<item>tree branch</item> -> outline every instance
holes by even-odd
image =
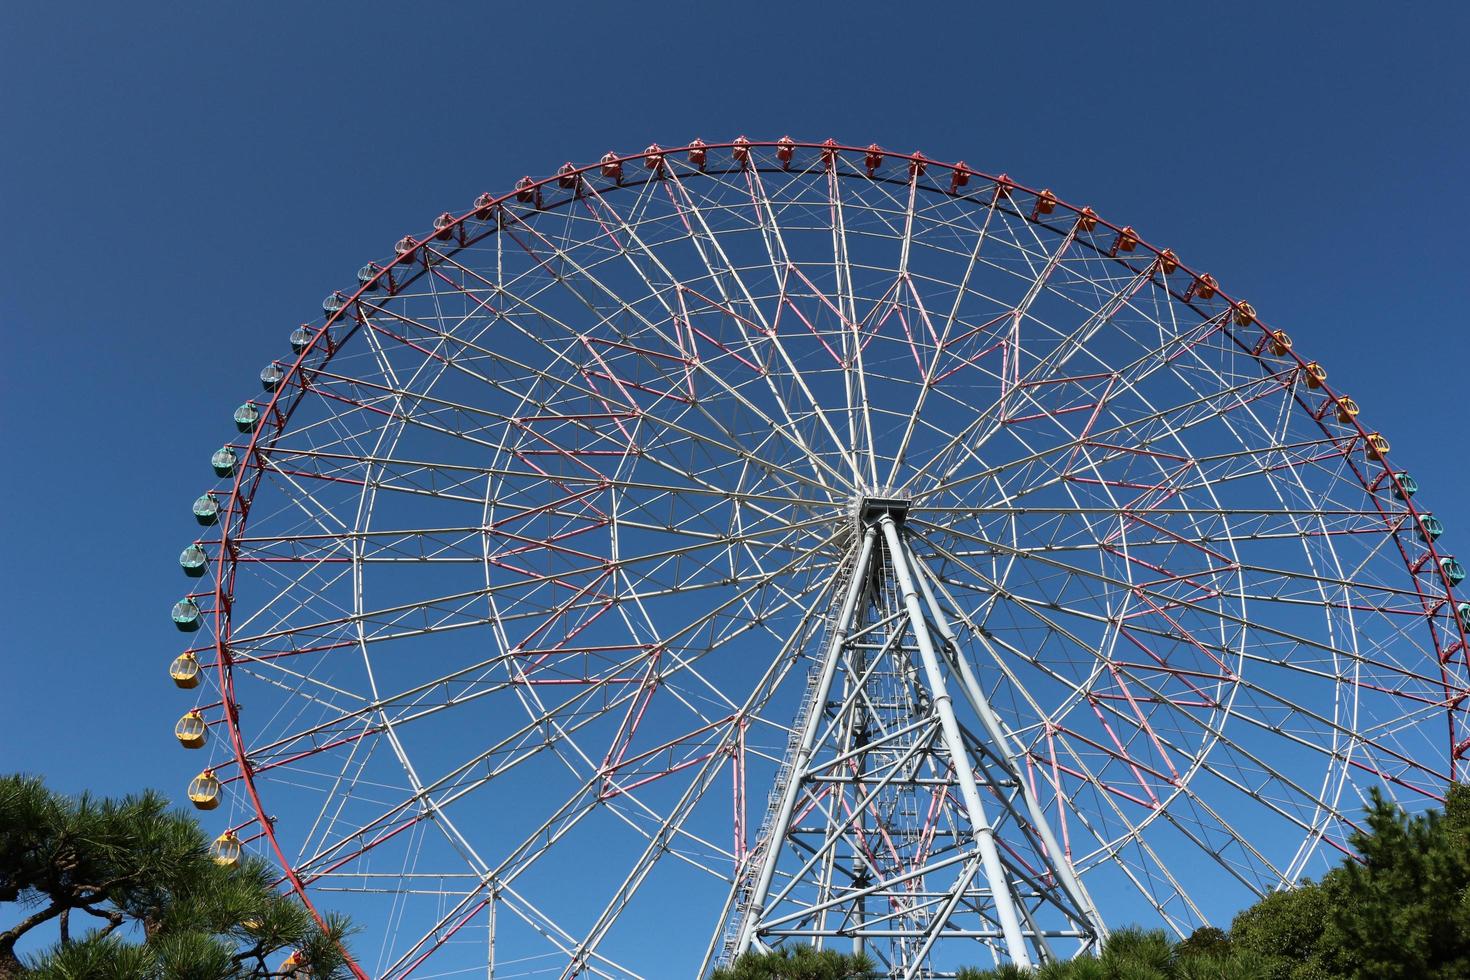
[[[82,910],[89,914],[107,921],[108,925],[97,933],[99,937],[105,936],[123,924],[125,917],[121,911],[102,911],[90,906],[82,906]]]
[[[35,913],[19,922],[12,928],[0,934],[0,956],[12,950],[20,937],[33,928],[60,915],[68,906],[61,904],[53,904],[47,908]]]

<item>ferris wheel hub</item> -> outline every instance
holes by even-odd
[[[907,497],[898,496],[886,491],[859,493],[854,499],[852,512],[859,530],[875,525],[885,516],[889,517],[897,524],[902,525],[907,515],[911,501]]]

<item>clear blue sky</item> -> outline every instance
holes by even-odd
[[[9,2],[0,8],[0,452],[0,769],[42,772],[60,789],[120,792],[151,784],[179,796],[196,762],[177,749],[170,728],[185,704],[163,673],[179,645],[167,609],[183,586],[175,557],[196,531],[187,508],[209,479],[208,454],[231,436],[230,411],[256,390],[255,372],[359,265],[483,192],[612,150],[747,135],[881,144],[1001,172],[1093,207],[1212,274],[1329,368],[1335,386],[1356,398],[1449,529],[1442,543],[1470,558],[1470,464],[1465,454],[1470,288],[1461,241],[1470,223],[1470,100],[1464,54],[1470,11],[1464,4],[964,4],[372,4],[130,5]]]

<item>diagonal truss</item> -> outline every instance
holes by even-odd
[[[843,941],[881,962],[886,975],[907,978],[944,975],[930,955],[940,938],[972,939],[989,946],[995,956],[1027,967],[1094,946],[1107,934],[1104,924],[1053,834],[1024,771],[1020,749],[990,706],[924,565],[909,546],[903,524],[909,504],[895,497],[863,496],[853,506],[860,542],[838,574],[826,638],[760,833],[737,889],[722,941],[724,958],[793,939],[821,944]]]

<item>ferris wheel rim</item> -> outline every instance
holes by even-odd
[[[412,247],[380,266],[376,274],[353,291],[340,293],[343,302],[313,333],[310,342],[288,363],[279,361],[284,377],[261,405],[262,423],[250,433],[221,514],[221,568],[215,578],[213,619],[216,674],[221,691],[238,780],[243,782],[259,825],[285,877],[318,922],[323,922],[305,883],[301,881],[276,838],[274,825],[257,790],[242,731],[239,725],[229,645],[231,636],[233,588],[237,567],[231,539],[243,535],[262,470],[247,464],[254,456],[274,443],[307,393],[305,387],[294,383],[310,357],[319,357],[325,366],[356,328],[355,324],[339,339],[330,334],[366,294],[415,262],[420,249],[434,248],[435,239],[444,239],[443,231],[458,235],[469,221],[483,218],[524,192],[556,187],[561,179],[585,179],[610,163],[636,165],[658,157],[645,181],[664,179],[664,158],[697,150],[729,150],[739,147],[844,154],[867,154],[875,147],[787,140],[700,142],[608,157],[603,160],[522,184],[459,215],[450,222],[412,239]],[[1004,174],[992,175],[958,164],[930,159],[919,153],[903,153],[882,149],[883,157],[918,167],[928,167],[995,184],[995,197],[1013,192],[1038,198],[1044,193],[1011,180]],[[1111,223],[1086,207],[1078,207],[1052,194],[1053,205],[1078,218],[1085,216],[1122,235],[1126,230],[1150,256],[1144,269],[1169,261],[1193,283],[1199,283],[1204,275],[1184,264],[1170,250],[1157,248],[1127,227]],[[1211,278],[1212,288],[1229,307],[1232,316],[1246,317],[1239,325],[1254,324],[1261,335],[1255,352],[1245,349],[1259,363],[1264,345],[1277,333],[1244,301],[1233,298]],[[1411,522],[1391,531],[1416,590],[1427,604],[1431,599],[1420,585],[1419,575],[1400,536],[1412,530],[1423,532],[1423,513],[1406,494],[1401,500]],[[1369,495],[1382,488],[1385,480],[1396,486],[1397,474],[1385,452],[1378,455],[1377,479],[1369,479],[1369,468],[1353,460],[1350,470]],[[1431,572],[1453,614],[1456,597],[1431,535],[1422,535]],[[1371,434],[1358,414],[1349,420],[1357,441],[1366,444]],[[1435,651],[1440,655],[1441,672],[1456,650],[1442,648],[1438,631],[1431,629]],[[1327,405],[1337,407],[1345,397],[1323,382],[1321,386]],[[1309,363],[1295,347],[1285,351],[1299,372]],[[1463,626],[1451,614],[1451,620],[1460,631],[1459,648],[1464,656],[1466,638]],[[1163,288],[1173,299],[1189,302],[1166,282]],[[1056,231],[1056,226],[1031,216],[1028,221]],[[1135,272],[1144,271],[1113,255],[1114,261]],[[1298,410],[1311,412],[1299,396],[1292,396]],[[1454,729],[1451,721],[1450,748],[1454,750]],[[1326,432],[1325,415],[1315,417]],[[352,968],[360,977],[364,975],[354,961]],[[978,196],[976,206],[988,206]]]

